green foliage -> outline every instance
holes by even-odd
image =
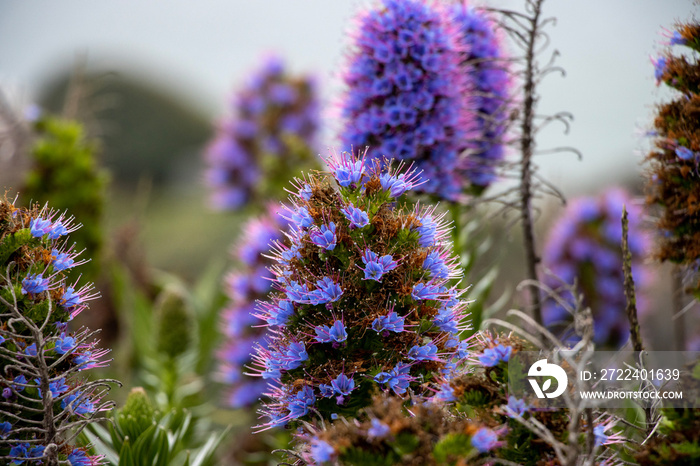
[[[71,235],[71,239],[77,243],[76,251],[84,249],[90,252],[92,260],[81,268],[81,272],[87,279],[94,280],[99,270],[100,263],[99,258],[103,241],[102,222],[104,202],[104,193],[107,181],[106,173],[99,169],[96,160],[96,143],[87,139],[83,126],[77,122],[51,116],[47,116],[38,121],[35,126],[38,137],[31,151],[33,165],[26,178],[23,195],[26,199],[43,204],[49,201],[55,209],[66,212],[79,219],[83,227]]]
[[[433,453],[434,458],[438,464],[455,464],[458,459],[466,456],[473,451],[470,441],[470,437],[462,433],[450,433],[441,439],[435,446]]]
[[[192,322],[190,315],[187,311],[183,298],[176,293],[166,289],[163,294],[158,311],[158,324],[157,347],[159,352],[171,358],[176,358],[187,350],[191,340],[190,331]]]
[[[135,387],[130,394],[123,409],[113,411],[112,422],[107,428],[94,424],[85,434],[85,439],[92,445],[96,453],[104,455],[108,465],[117,466],[204,466],[216,464],[214,453],[228,431],[209,434],[203,442],[198,439],[201,434],[198,430],[192,414],[186,410],[173,409],[164,416],[154,408],[143,389]]]
[[[354,466],[391,466],[396,464],[400,464],[400,456],[393,451],[377,453],[378,452],[364,450],[359,448],[351,447],[342,452],[340,458],[343,465]]]

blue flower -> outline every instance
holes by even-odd
[[[482,427],[472,436],[471,443],[480,453],[485,453],[500,445],[499,444],[497,434],[492,430],[486,427]]]
[[[348,378],[343,372],[330,382],[333,388],[335,393],[339,395],[337,398],[337,404],[343,404],[345,399],[344,397],[350,394],[355,388],[355,383],[352,377]]]
[[[530,407],[524,400],[520,399],[520,400],[511,395],[508,399],[507,407],[514,413],[512,414],[508,413],[509,418],[510,417],[523,416],[529,409]]]
[[[404,331],[404,317],[398,315],[396,312],[392,311],[387,315],[378,317],[373,321],[372,325],[372,329],[379,333],[386,331],[391,331],[396,333],[400,333]]]
[[[440,390],[436,393],[435,397],[436,401],[439,401],[443,403],[450,403],[456,401],[456,397],[454,392],[454,388],[448,383],[442,383],[440,386]]]
[[[442,295],[442,288],[436,284],[419,282],[413,287],[411,296],[416,300],[439,300]]]
[[[378,383],[385,384],[397,394],[404,394],[410,383],[413,378],[409,375],[410,369],[410,365],[401,363],[398,363],[396,367],[389,372],[381,372],[374,377],[374,380]]]
[[[64,354],[69,351],[75,347],[75,339],[69,336],[65,336],[63,333],[56,341],[54,350],[59,354]]]
[[[319,384],[319,389],[321,393],[321,396],[325,398],[330,398],[334,396],[335,395],[335,391],[333,386],[332,385],[324,384]]]
[[[302,362],[308,360],[308,354],[305,347],[303,343],[299,342],[292,342],[289,346],[285,353],[286,358],[285,369],[290,370],[296,369],[300,366]]]
[[[673,31],[673,32],[670,38],[670,44],[673,45],[684,45],[688,42],[687,41],[686,39],[682,37],[681,33],[678,31]]]
[[[303,416],[307,414],[310,408],[314,406],[316,399],[313,390],[310,386],[305,386],[295,394],[289,402],[288,408],[290,412],[289,414],[290,418],[295,419]]]
[[[447,279],[449,275],[449,267],[445,263],[443,258],[438,250],[432,250],[426,257],[422,265],[424,269],[430,272],[432,278],[443,279]]]
[[[51,221],[39,217],[35,217],[30,222],[30,231],[32,235],[37,238],[40,238],[47,234],[51,231]]]
[[[347,333],[344,325],[342,321],[336,320],[330,327],[326,325],[319,326],[315,328],[316,340],[323,343],[328,343],[332,342],[339,343],[344,342],[347,338]]]
[[[350,222],[350,228],[362,228],[369,224],[369,218],[366,212],[365,212],[360,209],[355,207],[351,203],[345,208],[340,210]]]
[[[21,294],[39,294],[44,292],[48,290],[49,286],[49,279],[43,278],[43,274],[39,273],[40,274],[30,274],[22,280]]]
[[[342,153],[340,159],[334,164],[330,165],[331,172],[334,176],[341,187],[350,187],[358,185],[364,174],[364,160],[355,160],[350,153]]]
[[[311,227],[314,223],[314,221],[306,207],[298,207],[294,210],[292,210],[292,215],[289,220],[299,229],[307,228]]]
[[[93,413],[96,408],[93,401],[82,393],[81,391],[77,390],[72,393],[62,400],[61,407],[64,409],[69,409],[79,415],[84,415]]]
[[[371,279],[380,282],[383,275],[394,269],[398,266],[398,262],[393,260],[392,256],[388,254],[380,257],[368,248],[364,252],[362,256],[362,260],[365,265],[365,269],[361,269],[365,272],[365,280]]]
[[[301,285],[294,281],[292,281],[286,285],[285,291],[288,299],[293,302],[302,303],[308,302],[310,293],[307,286],[304,284]]]
[[[497,365],[502,361],[507,363],[512,353],[512,346],[503,346],[502,344],[498,344],[495,348],[488,348],[484,350],[483,354],[478,356],[479,362],[485,367],[493,367]]]
[[[342,296],[343,292],[339,285],[330,278],[329,277],[325,277],[317,282],[317,290],[310,293],[311,297],[309,301],[313,304],[322,304],[337,301]]]
[[[321,464],[325,462],[331,461],[335,451],[331,445],[326,442],[315,437],[311,443],[311,456],[314,462]]]
[[[437,348],[432,342],[424,346],[414,345],[409,351],[407,357],[412,360],[420,361],[429,360],[437,360]]]
[[[65,377],[62,377],[59,379],[49,383],[49,390],[53,398],[56,398],[70,389],[65,383]],[[35,383],[39,386],[41,382],[39,379],[34,379]],[[42,393],[40,388],[37,388],[39,396],[41,397]]]
[[[655,60],[651,59],[655,69],[654,73],[657,84],[661,81],[666,70],[667,61],[666,57],[662,56]]]
[[[63,294],[59,303],[63,308],[69,309],[79,305],[82,301],[82,297],[81,297],[79,292],[76,292],[74,288],[70,286],[68,286]]]
[[[35,343],[34,343],[25,348],[24,353],[29,356],[37,356],[37,348]]]
[[[459,327],[458,323],[459,316],[457,312],[453,309],[446,307],[442,307],[438,312],[438,313],[433,319],[433,324],[441,330],[448,333],[455,334],[459,333]]]
[[[421,225],[417,229],[419,236],[419,244],[421,247],[425,247],[434,246],[438,229],[438,225],[433,219],[431,215],[426,215],[420,218]]]
[[[279,300],[276,306],[270,306],[271,312],[266,320],[269,325],[276,325],[281,326],[286,324],[291,316],[294,315],[294,307],[293,303],[289,300]]]
[[[375,418],[371,419],[371,426],[368,430],[368,436],[372,438],[376,438],[378,439],[386,437],[389,434],[390,430],[389,426]]]
[[[57,221],[57,222],[53,224],[48,234],[49,238],[54,240],[59,238],[68,234],[68,231],[61,221]]]
[[[675,150],[675,152],[679,159],[687,161],[687,160],[691,160],[695,158],[695,153],[691,150],[686,147],[682,146],[678,146]]]
[[[93,463],[91,459],[85,451],[81,450],[75,449],[68,456],[68,460],[72,466],[91,466]]]
[[[322,224],[320,230],[311,232],[310,237],[311,241],[316,245],[330,251],[334,249],[336,245],[336,238],[335,234],[336,230],[335,223],[331,221],[327,226]]]
[[[0,438],[5,439],[8,437],[10,432],[11,432],[12,426],[9,422],[5,421],[5,422],[0,423]]]
[[[405,175],[401,175],[395,176],[389,173],[384,173],[380,175],[380,182],[383,190],[390,192],[391,197],[397,198],[413,187],[412,183],[406,180]]]
[[[53,267],[58,271],[62,271],[72,267],[75,265],[72,257],[67,253],[61,253],[57,250],[53,248],[52,253],[53,258],[52,263]]]

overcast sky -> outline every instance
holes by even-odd
[[[213,116],[225,111],[226,97],[265,51],[276,51],[286,57],[295,71],[312,71],[320,74],[327,98],[333,96],[332,76],[341,67],[345,37],[355,10],[368,1],[292,0],[59,0],[0,0],[0,83],[28,99],[54,75],[70,66],[78,53],[87,53],[90,64],[100,69],[125,69],[150,79],[171,90],[186,93],[188,98]],[[687,18],[697,7],[687,0],[552,0],[545,3],[545,15],[558,16],[557,26],[550,29],[553,46],[561,52],[559,63],[568,71],[565,79],[553,75],[541,89],[541,111],[570,110],[575,118],[570,136],[548,133],[541,146],[564,144],[578,147],[584,154],[583,163],[572,158],[540,160],[546,175],[570,192],[591,181],[607,181],[628,170],[638,170],[640,139],[638,132],[649,122],[652,106],[664,96],[656,89],[650,57],[659,47],[661,27],[672,27],[674,21]],[[520,1],[494,0],[489,5],[522,9]]]

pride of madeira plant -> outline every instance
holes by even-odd
[[[216,135],[206,152],[208,167],[205,175],[212,190],[211,205],[219,210],[238,210],[250,202],[271,197],[277,198],[283,193],[282,188],[290,179],[290,174],[313,164],[312,150],[318,127],[319,107],[315,81],[309,76],[291,76],[285,70],[283,61],[275,56],[269,56],[257,72],[252,74],[233,100],[233,115],[221,121]]]
[[[84,328],[72,332],[68,323],[88,306],[87,302],[96,297],[91,284],[80,285],[78,280],[69,283],[67,273],[87,261],[78,259],[74,244],[68,241],[67,234],[79,229],[72,218],[44,207],[18,208],[6,199],[0,201],[0,348],[0,387],[2,391],[0,402],[0,459],[3,464],[31,464],[83,466],[100,463],[99,457],[89,455],[87,450],[73,447],[74,439],[87,424],[103,418],[102,412],[111,408],[114,403],[102,400],[111,385],[107,380],[88,380],[81,374],[85,370],[106,365],[103,358],[108,351],[98,348],[94,332]]]
[[[700,259],[700,189],[698,165],[700,161],[700,131],[698,131],[700,118],[700,64],[697,59],[700,48],[700,23],[679,24],[670,39],[670,45],[680,45],[691,49],[689,54],[676,56],[667,51],[655,61],[655,75],[658,83],[662,82],[678,92],[675,99],[658,107],[658,113],[654,121],[655,147],[647,157],[650,174],[648,204],[660,207],[660,214],[657,224],[662,233],[659,238],[656,255],[659,260],[672,262],[686,268],[697,270]],[[700,284],[694,283],[692,288],[700,289]]]
[[[269,419],[259,427],[265,428],[297,420],[330,419],[336,415],[355,417],[360,409],[370,405],[372,393],[382,390],[399,397],[411,392],[424,396],[431,395],[430,384],[454,372],[457,354],[466,348],[457,336],[466,326],[464,315],[465,302],[459,298],[462,291],[450,286],[450,280],[461,276],[452,253],[448,228],[435,208],[412,207],[402,195],[420,184],[418,173],[410,169],[382,169],[385,165],[346,152],[327,158],[330,174],[319,173],[297,181],[298,187],[287,215],[292,224],[286,242],[277,244],[273,270],[275,281],[271,299],[260,305],[259,314],[274,330],[266,346],[260,345],[255,356],[255,373],[269,382],[268,399],[261,412]]]

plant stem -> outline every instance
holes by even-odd
[[[520,194],[521,202],[520,206],[524,245],[526,257],[526,268],[527,278],[533,282],[529,286],[531,305],[534,319],[539,325],[543,324],[539,289],[534,282],[538,281],[537,266],[539,259],[536,252],[534,237],[534,225],[531,208],[532,192],[531,178],[532,172],[531,162],[534,150],[533,123],[536,100],[535,89],[535,44],[538,37],[538,31],[542,0],[532,2],[533,14],[531,21],[531,28],[528,32],[527,41],[526,64],[524,90],[523,115],[521,127],[522,134],[520,142],[522,158],[521,165]]]
[[[683,275],[682,269],[679,265],[675,265],[673,273],[673,290],[672,288],[673,310],[674,346],[675,351],[684,351],[686,348],[686,333],[685,326],[686,324],[684,314],[681,313],[684,307],[684,295],[682,275]]]

